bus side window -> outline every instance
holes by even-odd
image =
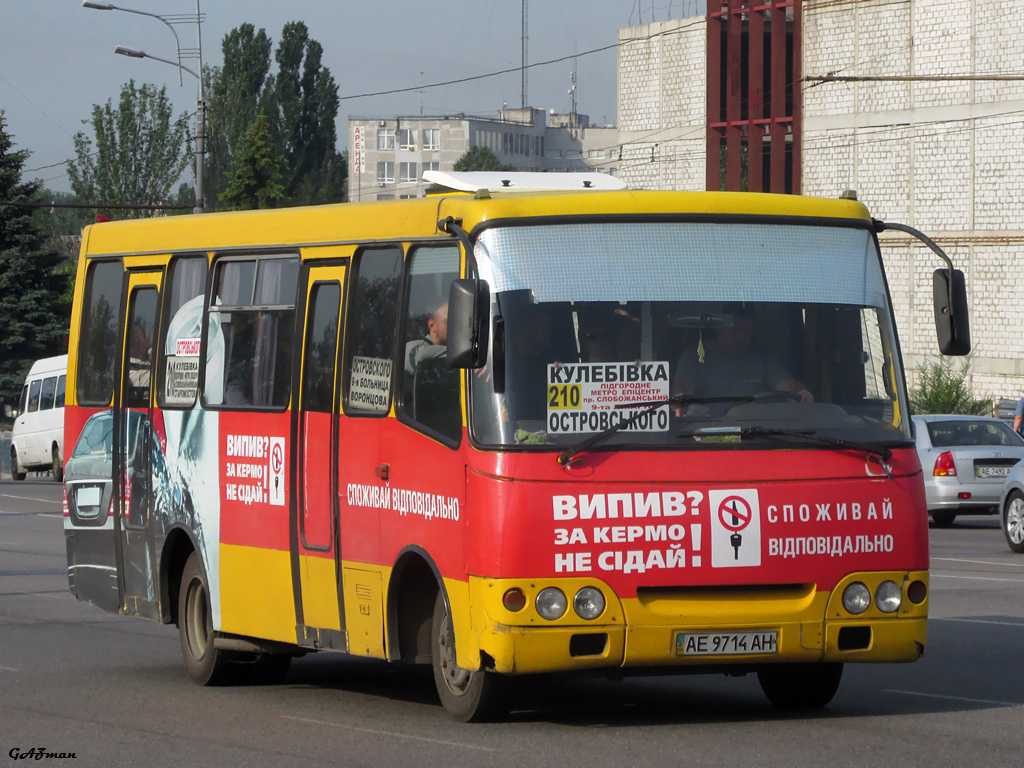
[[[275,257],[224,259],[217,262],[213,293],[207,320],[208,324],[207,341],[209,345],[203,388],[204,402],[210,405],[243,408],[287,408],[290,398],[295,320],[295,301],[299,267],[299,257]]]
[[[89,265],[86,275],[86,285],[78,343],[77,386],[78,403],[82,405],[108,406],[112,401],[114,383],[118,378],[117,350],[119,346],[118,333],[122,286],[122,267],[120,261],[99,261]]]
[[[170,262],[168,271],[169,285],[165,295],[164,324],[158,345],[159,353],[157,363],[157,403],[162,408],[192,408],[198,391],[203,309],[208,270],[207,256],[178,256]]]
[[[39,408],[41,410],[48,410],[54,408],[54,398],[56,390],[57,381],[57,377],[51,377],[43,380]]]
[[[30,384],[28,406],[28,412],[35,412],[39,410],[39,398],[41,387],[41,380],[35,379]]]
[[[410,257],[404,343],[402,384],[399,412],[417,424],[454,441],[460,440],[462,424],[459,391],[459,371],[447,365],[447,330],[448,296],[450,285],[459,275],[459,250],[451,246],[423,246],[414,250]]]
[[[390,409],[390,396],[392,377],[392,362],[394,357],[402,257],[402,250],[398,246],[376,249],[364,249],[357,253],[354,262],[351,292],[347,319],[346,365],[343,377],[345,412],[350,415],[386,415]]]
[[[54,408],[63,408],[65,405],[65,398],[66,376],[62,375],[58,377],[55,395],[55,401]]]

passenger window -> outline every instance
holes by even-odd
[[[447,365],[447,336],[448,294],[451,283],[459,275],[459,252],[457,247],[419,247],[410,255],[408,302],[406,310],[402,384],[399,411],[421,426],[455,441],[460,440],[462,423],[459,390],[459,371]]]
[[[39,408],[41,410],[48,410],[54,408],[54,398],[56,390],[57,378],[52,377],[43,380],[42,385]]]
[[[208,267],[206,256],[188,256],[174,259],[169,266],[166,304],[164,316],[167,318],[159,346],[157,403],[162,408],[188,408],[193,405],[198,391],[203,313]]]
[[[124,407],[149,409],[151,401],[151,378],[156,321],[158,308],[158,291],[154,288],[142,288],[133,292],[130,304],[128,323],[128,352],[126,359],[127,379],[124,392]]]
[[[28,395],[29,389],[27,384],[24,384],[22,390],[20,398],[18,413],[22,414],[27,412]]]
[[[216,264],[214,291],[207,319],[207,359],[203,386],[204,400],[208,405],[244,408],[285,408],[289,405],[295,323],[295,299],[299,267],[299,257],[257,257],[259,258],[223,260]]]
[[[39,410],[39,399],[41,388],[41,380],[35,380],[30,383],[29,391],[28,412],[35,412]]]
[[[63,408],[65,404],[65,398],[66,376],[62,375],[58,377],[55,395],[55,401],[54,408]]]
[[[110,404],[117,375],[118,325],[122,284],[122,267],[119,261],[103,261],[91,264],[87,272],[79,342],[77,391],[79,403],[83,405],[106,406]]]
[[[347,321],[348,334],[347,359],[344,380],[345,412],[357,414],[385,414],[389,411],[392,374],[392,362],[394,357],[402,259],[402,250],[398,246],[378,249],[365,249],[356,254],[352,294]]]
[[[310,293],[310,319],[306,334],[305,369],[303,375],[302,410],[329,413],[333,412],[333,403],[336,353],[338,333],[338,315],[341,299],[341,290],[339,282],[316,283]]]

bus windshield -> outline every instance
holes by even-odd
[[[472,374],[472,435],[479,444],[544,449],[569,446],[614,426],[663,399],[678,397],[681,403],[654,408],[610,437],[603,445],[701,449],[735,443],[745,427],[766,428],[861,442],[902,442],[909,439],[906,399],[881,261],[873,235],[867,228],[840,223],[806,224],[691,222],[589,222],[488,228],[480,234],[475,249],[480,275],[491,289],[491,333],[487,367]],[[774,439],[762,428],[752,444]]]

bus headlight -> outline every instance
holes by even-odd
[[[862,582],[854,582],[847,586],[843,593],[842,600],[845,609],[850,613],[856,615],[863,613],[871,605],[871,595],[869,590]]]
[[[899,586],[891,580],[887,580],[880,584],[875,593],[875,603],[878,609],[884,613],[895,613],[899,608],[902,601],[902,592]]]
[[[603,612],[605,608],[605,599],[601,591],[596,588],[587,586],[579,590],[575,596],[573,606],[577,615],[586,620],[593,620],[599,617]]]
[[[537,595],[535,603],[538,613],[544,618],[548,620],[556,620],[562,617],[565,613],[568,607],[567,599],[564,593],[560,589],[553,587],[549,587],[544,589]]]

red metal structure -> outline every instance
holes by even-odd
[[[801,75],[801,30],[802,0],[710,0],[708,4],[707,89],[707,122],[706,189],[800,194],[800,138],[801,92],[798,86]]]

